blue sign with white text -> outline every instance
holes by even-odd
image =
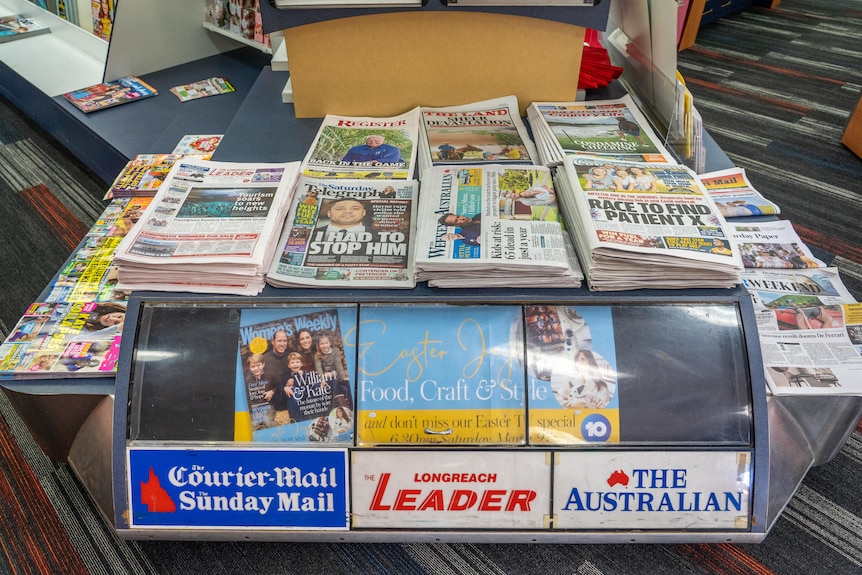
[[[166,528],[183,527],[239,527],[300,529],[348,529],[347,451],[338,449],[316,450],[292,449],[219,449],[129,448],[127,465],[129,482],[130,527]]]

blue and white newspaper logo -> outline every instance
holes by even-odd
[[[346,460],[346,450],[214,449],[142,449],[132,448],[128,450],[129,496],[131,510],[130,527],[232,527],[300,529],[346,529],[348,525]]]

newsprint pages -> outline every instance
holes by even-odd
[[[563,226],[549,169],[541,166],[514,166],[486,165],[469,167],[435,167],[423,174],[416,262],[418,281],[428,280],[430,286],[445,287],[514,286],[577,287],[581,285],[582,276],[572,244]]]
[[[408,180],[414,178],[420,118],[418,107],[402,115],[384,118],[326,115],[323,120],[316,136],[302,164],[302,174],[322,179],[365,179]]]
[[[295,286],[393,288],[411,288],[415,286],[413,267],[413,250],[418,183],[414,180],[369,181],[363,180],[324,180],[301,176],[296,188],[292,202],[267,279],[270,284],[279,287]]]
[[[538,153],[520,116],[517,96],[508,96],[503,98],[483,101],[465,105],[438,108],[422,107],[421,112],[422,121],[419,143],[419,166],[423,171],[432,166],[488,163],[515,164],[539,164]]]
[[[116,250],[115,261],[119,265],[120,285],[127,289],[138,289],[255,295],[262,289],[264,274],[268,268],[299,170],[299,162],[279,164],[246,164],[189,159],[176,162],[166,179],[140,219]]]
[[[728,237],[727,224],[710,197],[702,187],[693,171],[683,165],[613,162],[580,156],[568,156],[558,174],[562,208],[569,227],[577,235],[575,243],[587,274],[590,288],[599,291],[645,288],[729,287],[739,283],[739,274],[743,268],[741,259]]]
[[[857,303],[841,281],[837,268],[826,267],[805,269],[746,269],[742,276],[743,283],[751,294],[754,304],[766,378],[771,392],[776,395],[862,395],[862,304]]]

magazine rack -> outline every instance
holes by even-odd
[[[253,299],[136,293],[129,302],[127,332],[135,345],[125,346],[117,381],[113,454],[114,525],[123,538],[258,539],[262,540],[555,542],[760,541],[767,532],[770,457],[767,405],[754,317],[749,296],[744,290],[703,290],[695,296],[654,292],[594,295],[584,290],[550,290],[536,306],[530,293],[480,294],[473,290],[436,291],[419,288],[407,298],[398,290],[377,290],[368,297],[349,291],[292,290],[289,301],[275,290]],[[256,412],[246,392],[242,356],[265,351],[261,335],[277,326],[308,326],[315,338],[326,332],[343,344],[355,402],[340,403],[356,410],[349,431],[324,444],[307,440],[305,421],[300,442],[280,442],[278,432],[287,426],[250,428]],[[434,319],[445,311],[472,322],[474,314],[503,319],[511,353],[519,358],[506,399],[521,396],[521,424],[512,424],[507,410],[483,409],[469,418],[457,406],[489,381],[477,385],[453,367],[458,345],[467,357],[475,352],[462,329]],[[558,384],[541,359],[566,357],[586,348],[618,374],[604,407],[562,408],[549,390]],[[374,346],[407,365],[424,365],[423,380],[386,389],[368,362]],[[386,305],[384,317],[403,313],[427,335],[408,353],[414,334],[398,331],[385,336],[368,314],[379,305]],[[389,411],[379,398],[426,393],[433,384],[443,407]],[[434,418],[458,422],[429,441],[417,439]],[[461,431],[485,439],[446,444],[446,437]],[[481,359],[493,362],[485,348],[501,333],[483,332]],[[542,320],[564,336],[547,345],[547,327],[535,327]],[[502,427],[523,439],[494,440]],[[434,356],[448,355],[445,370],[432,367]],[[284,319],[249,324],[246,316]],[[368,440],[370,428],[377,428],[374,442]],[[338,320],[326,319],[336,309]]]

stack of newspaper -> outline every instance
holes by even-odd
[[[778,205],[762,196],[750,183],[743,168],[735,167],[729,169],[700,174],[699,179],[715,202],[721,213],[727,218],[733,218],[753,216],[776,215],[780,213],[780,209]]]
[[[771,392],[776,395],[862,395],[862,304],[858,304],[842,282],[837,268],[819,267],[802,269],[748,269],[742,275],[743,283],[752,296],[765,374]]]
[[[814,256],[795,231],[791,222],[787,220],[765,221],[740,221],[729,222],[730,235],[741,257],[745,268],[800,269],[826,267],[825,263]]]
[[[693,171],[683,165],[612,162],[581,156],[568,156],[557,173],[556,181],[567,226],[574,234],[574,242],[591,290],[604,291],[650,288],[661,289],[730,287],[739,283],[743,265],[739,254],[729,238],[726,222]]]
[[[291,207],[283,228],[276,255],[267,276],[267,283],[277,287],[304,286],[332,287],[414,288],[413,253],[418,182],[414,180],[379,180],[319,179],[301,176],[294,193]]]
[[[537,151],[520,116],[517,96],[508,96],[503,98],[482,101],[460,106],[437,108],[421,107],[421,116],[418,162],[420,170],[424,171],[432,166],[498,163],[503,164],[535,164],[539,161]]]
[[[569,235],[563,228],[558,208],[550,170],[540,166],[518,166],[487,165],[468,167],[436,167],[424,172],[420,200],[416,262],[417,281],[428,280],[429,285],[439,287],[482,287],[501,286],[542,287],[580,287],[583,278]]]
[[[406,180],[413,179],[415,168],[419,130],[419,108],[415,108],[403,114],[391,117],[356,117],[329,115],[325,116],[314,140],[302,163],[302,173],[307,176],[323,179],[357,179]]]
[[[527,108],[527,116],[533,131],[542,164],[552,167],[561,165],[565,156],[569,154],[581,154],[594,155],[629,161],[673,163],[674,158],[651,128],[649,123],[629,95],[615,100],[598,100],[578,102],[534,102]]]
[[[299,162],[279,164],[245,164],[189,159],[176,162],[146,210],[116,250],[115,259],[119,275],[118,289],[137,290],[178,291],[254,295],[260,292],[274,252],[280,229],[290,204],[290,196],[300,169]]]

